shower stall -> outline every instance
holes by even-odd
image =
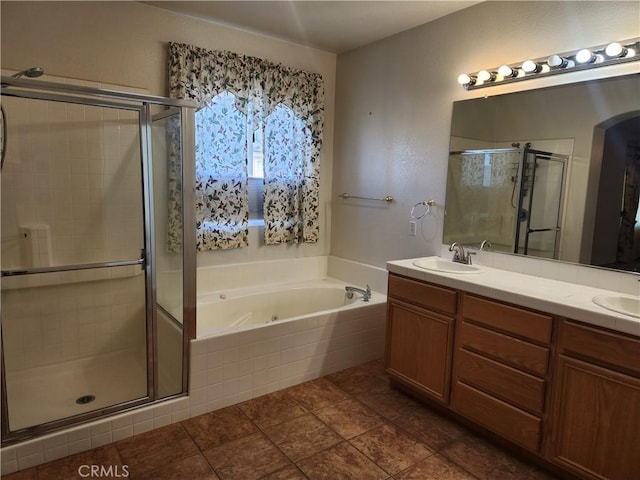
[[[193,206],[193,106],[190,102],[121,91],[32,79],[42,74],[25,74],[28,78],[2,77],[1,263],[2,411],[2,446],[68,426],[179,395],[187,392],[188,343],[195,333],[195,223],[189,204]]]
[[[485,240],[489,241],[493,250],[549,258],[558,258],[560,241],[565,180],[568,156],[535,150],[528,144],[523,148],[516,147],[457,151],[450,153],[447,184],[446,216],[444,232],[444,243],[456,241],[471,245],[479,245]]]

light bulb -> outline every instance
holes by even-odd
[[[562,57],[558,55],[551,55],[547,60],[548,65],[553,68],[570,68],[575,66],[575,61]]]
[[[628,54],[628,50],[618,42],[613,42],[608,45],[605,50],[605,54],[609,57],[624,57]]]
[[[475,78],[473,78],[467,74],[462,74],[458,76],[458,83],[464,86],[469,85],[473,85],[475,82]]]
[[[483,82],[495,80],[495,74],[486,70],[481,70],[477,75],[477,79]]]
[[[578,51],[575,57],[576,62],[581,64],[588,63],[593,63],[597,59],[596,55],[591,52],[591,51],[587,49],[583,49],[579,51]]]
[[[536,73],[540,71],[541,70],[541,66],[535,62],[530,60],[527,60],[522,64],[522,68],[525,73]]]
[[[517,70],[514,69],[506,65],[502,65],[498,70],[498,74],[505,78],[508,78],[517,76]]]

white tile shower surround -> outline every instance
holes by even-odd
[[[6,376],[9,410],[9,425],[15,430],[83,413],[141,397],[146,395],[147,383],[144,351],[135,350],[101,355],[14,372],[7,372]],[[94,395],[96,400],[87,404],[77,404],[75,400],[84,395]]]
[[[83,275],[77,283],[73,272],[3,278],[2,303],[5,368],[10,372],[75,360],[130,348],[136,348],[145,343],[145,279],[139,268],[133,271],[127,267],[98,271],[115,277],[107,279],[92,279]],[[26,277],[40,277],[26,279],[40,281],[50,276],[50,284],[42,284],[36,287],[20,288],[11,280],[22,280]]]
[[[39,100],[8,97],[2,101],[10,119],[9,131],[12,141],[8,143],[7,160],[3,168],[2,217],[3,236],[14,239],[3,243],[3,268],[35,267],[34,263],[24,263],[36,259],[24,254],[29,242],[19,233],[38,230],[49,232],[46,263],[55,265],[99,262],[114,258],[136,258],[143,243],[143,223],[140,197],[141,179],[138,143],[138,119],[136,113],[126,110]]]

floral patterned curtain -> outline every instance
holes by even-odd
[[[205,109],[223,92],[233,93],[233,101],[225,99],[226,110],[215,115],[221,124],[221,113],[228,114],[233,107],[238,113],[232,113],[234,128],[240,129],[233,135],[229,124],[224,126],[227,130],[217,143],[219,147],[223,139],[232,141],[234,155],[247,126],[240,130],[241,114],[245,116],[245,122],[251,122],[251,130],[282,124],[282,109],[292,113],[286,123],[288,133],[281,132],[272,136],[275,145],[271,149],[265,134],[265,151],[270,148],[270,168],[265,167],[265,193],[269,198],[269,207],[265,197],[265,242],[269,244],[295,241],[317,242],[319,228],[318,221],[319,192],[318,183],[319,159],[324,118],[324,87],[321,75],[289,68],[260,59],[228,52],[210,51],[198,47],[172,42],[169,46],[169,76],[170,96],[194,100]],[[218,196],[205,192],[205,188],[214,182],[207,179],[196,187],[203,200],[201,229],[217,228],[214,238],[199,245],[199,249],[218,248],[233,248],[247,243],[238,241],[237,231],[244,228],[231,225],[244,217],[242,209],[246,209],[246,153],[244,176],[238,173],[238,158],[232,159],[234,175],[227,180],[224,201]],[[278,153],[277,145],[292,144],[301,149],[295,153]],[[217,179],[218,170],[209,168],[210,179]],[[202,160],[208,162],[212,151],[206,151]],[[208,218],[207,209],[218,212]],[[216,166],[221,167],[225,160],[221,157]],[[221,222],[221,218],[229,218],[227,223]]]
[[[264,170],[265,177],[264,196],[265,244],[309,242],[317,242],[319,233],[318,223],[319,211],[319,163],[314,156],[314,151],[309,130],[303,121],[297,118],[289,108],[279,104],[267,118],[265,123]]]
[[[167,121],[166,139],[167,143],[167,165],[168,187],[168,230],[167,247],[169,252],[178,252],[182,250],[183,212],[183,203],[182,180],[181,121],[178,114],[174,114]]]
[[[196,245],[198,250],[227,249],[248,246],[248,205],[246,115],[235,107],[236,96],[226,91],[216,96],[196,113],[196,144],[195,148],[196,174],[195,194],[196,198]]]

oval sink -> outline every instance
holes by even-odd
[[[640,318],[640,298],[620,295],[603,294],[593,297],[593,302],[598,305],[606,309],[638,318]]]
[[[482,273],[482,270],[479,266],[463,264],[450,261],[437,257],[428,257],[417,259],[412,262],[414,266],[425,269],[447,273],[463,274],[478,273]]]

